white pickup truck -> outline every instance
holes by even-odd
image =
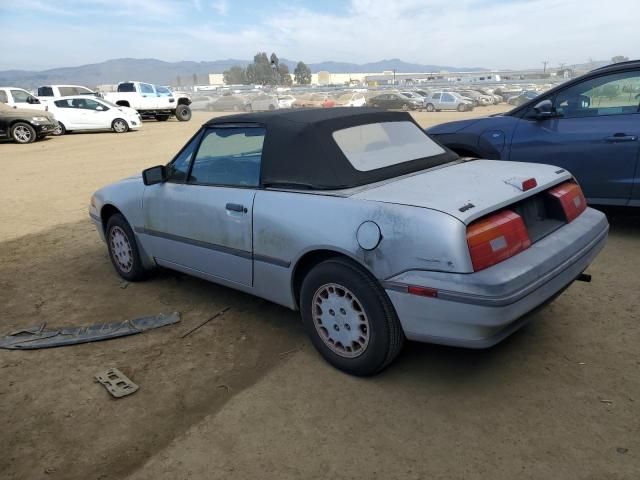
[[[178,96],[166,88],[147,83],[135,81],[122,82],[118,84],[116,92],[103,94],[105,99],[117,105],[134,108],[144,118],[154,118],[159,121],[166,121],[173,115],[180,121],[188,121],[191,117],[191,111],[189,107],[191,100],[186,96]]]

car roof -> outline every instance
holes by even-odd
[[[361,171],[354,168],[332,137],[335,131],[362,125],[384,122],[411,122],[422,131],[411,115],[405,112],[394,112],[364,107],[355,108],[338,107],[331,108],[287,109],[217,117],[205,123],[203,127],[241,127],[249,125],[265,127],[266,133],[262,151],[261,168],[261,182],[262,186],[314,189],[342,189],[376,182],[439,165],[456,159],[457,155],[445,148],[443,154],[402,163],[369,171]]]
[[[102,101],[100,100],[105,100],[99,97],[95,97],[90,95],[71,95],[71,96],[49,97],[52,101],[66,100],[71,99],[88,99]]]
[[[636,66],[640,68],[640,60],[636,59],[637,60],[632,60],[606,65],[591,71],[593,72],[598,71],[598,72],[607,71],[615,71],[619,69],[625,69],[629,67],[633,67]]]

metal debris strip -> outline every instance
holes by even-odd
[[[230,309],[229,305],[219,311],[215,314],[186,332],[181,335],[181,338],[184,338],[203,326],[210,321],[220,316]]]
[[[174,324],[180,322],[180,315],[177,311],[170,314],[162,314],[118,322],[102,323],[87,326],[60,328],[62,329],[45,329],[46,323],[14,332],[0,339],[0,348],[8,349],[23,350],[57,347],[92,342],[132,335],[148,330]]]
[[[136,392],[140,387],[132,381],[117,368],[111,368],[106,371],[95,375],[95,379],[105,387],[113,397],[118,398],[129,395]]]

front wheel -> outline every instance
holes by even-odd
[[[364,376],[378,373],[394,360],[402,348],[404,337],[398,318],[390,301],[379,283],[364,269],[346,259],[336,258],[319,263],[305,278],[301,287],[300,304],[303,323],[314,346],[331,365],[350,374]]]
[[[123,119],[118,118],[112,121],[112,128],[114,132],[119,133],[124,133],[128,131],[129,130],[129,126],[127,122]]]
[[[176,109],[175,114],[176,118],[181,122],[190,120],[192,115],[191,110],[187,105],[179,105]]]
[[[435,108],[433,104],[430,103],[426,105],[426,111],[429,112],[434,112],[435,110]]]
[[[17,122],[11,127],[10,134],[12,139],[16,142],[20,144],[26,144],[34,142],[37,138],[35,129],[27,123],[21,122]]]
[[[137,281],[142,280],[145,276],[146,272],[141,261],[135,237],[131,228],[125,218],[120,214],[114,214],[108,220],[105,234],[106,238],[109,255],[112,263],[117,273],[124,279],[128,281]]]
[[[408,111],[409,109],[409,105],[407,104],[403,104],[401,108],[404,111]]]
[[[460,112],[464,112],[468,109],[467,108],[465,104],[459,104],[457,108],[458,111]]]
[[[66,128],[63,123],[60,122],[59,121],[57,126],[52,133],[52,135],[56,136],[60,136],[65,134],[67,132]]]

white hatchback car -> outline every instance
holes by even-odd
[[[77,130],[112,130],[117,133],[122,133],[140,128],[142,124],[141,118],[137,111],[131,108],[116,105],[103,99],[81,95],[56,98],[48,101],[49,111],[53,113],[59,125],[53,135],[60,135]]]

